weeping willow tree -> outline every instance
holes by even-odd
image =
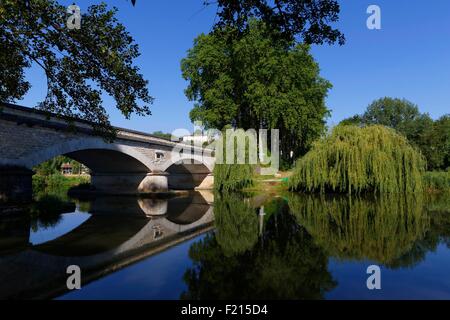
[[[248,136],[242,129],[233,131],[233,135],[228,137],[224,133],[221,138],[215,142],[215,148],[216,164],[213,171],[214,177],[214,188],[218,191],[231,192],[240,190],[253,185],[256,159],[252,159],[252,152],[256,150],[256,144],[255,137]]]
[[[241,196],[234,194],[229,194],[223,195],[215,194],[214,212],[216,232],[215,237],[217,242],[223,250],[224,255],[228,257],[239,254],[251,249],[258,242],[258,219],[255,209],[250,206],[249,202],[244,200]]]
[[[305,227],[316,243],[330,255],[339,259],[363,260],[368,259],[393,268],[406,265],[412,265],[423,259],[423,255],[416,255],[415,248],[425,237],[430,228],[430,218],[425,209],[425,205],[422,194],[417,195],[405,194],[395,195],[389,194],[377,197],[327,197],[323,195],[306,195],[290,194],[288,201],[291,211],[297,219],[298,223]]]
[[[391,193],[402,192],[409,193],[423,191],[423,175],[425,168],[425,159],[418,151],[409,144],[405,137],[396,133],[393,129],[378,125],[363,127],[341,125],[333,129],[332,133],[316,142],[311,151],[297,161],[293,174],[289,181],[289,186],[291,190],[322,193],[329,192],[348,193],[348,194],[365,192],[382,193]]]
[[[254,169],[252,165],[246,164],[217,164],[214,169],[214,188],[219,191],[223,191],[228,192],[241,190],[245,188],[253,185],[253,175]]]

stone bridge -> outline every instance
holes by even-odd
[[[109,143],[95,134],[89,122],[57,117],[38,110],[9,104],[1,104],[0,111],[0,201],[19,200],[31,200],[33,167],[56,156],[65,155],[87,166],[91,171],[91,180],[97,192],[108,194],[133,194],[161,192],[171,189],[210,189],[213,184],[212,172],[215,159],[209,155],[203,155],[192,146],[192,154],[180,152],[171,152],[177,143],[147,134],[127,129],[117,128],[117,137],[113,143]]]

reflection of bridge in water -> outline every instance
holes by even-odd
[[[66,282],[68,276],[66,272],[68,265],[79,265],[82,271],[82,283],[84,284],[194,237],[211,229],[213,220],[213,211],[211,203],[207,201],[210,196],[205,193],[201,194],[197,192],[187,196],[167,200],[126,197],[98,198],[91,203],[91,217],[69,232],[53,240],[34,246],[29,243],[29,224],[19,223],[23,231],[16,232],[16,240],[10,244],[13,250],[7,253],[4,243],[11,240],[10,234],[0,239],[0,246],[5,254],[0,252],[0,298],[45,298],[57,296],[67,291]],[[12,228],[2,228],[7,231]]]

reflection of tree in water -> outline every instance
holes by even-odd
[[[271,215],[266,224],[264,231],[256,245],[251,245],[258,234],[256,209],[251,211],[255,218],[238,218],[250,214],[250,209],[246,208],[242,200],[235,197],[216,199],[214,207],[216,219],[222,219],[217,226],[217,233],[208,235],[202,240],[192,245],[189,254],[195,265],[185,273],[185,280],[189,289],[181,297],[187,299],[227,299],[231,298],[252,299],[319,299],[336,285],[327,269],[328,260],[324,254],[313,242],[311,237],[296,222],[294,217],[289,214],[287,206],[281,201],[278,213]],[[245,235],[246,246],[229,246],[224,248],[223,243],[234,244],[238,241],[236,232],[223,232],[223,230],[235,230],[235,222],[248,225],[239,228],[247,233],[253,232],[255,236]],[[226,210],[226,219],[223,219],[221,210]],[[235,239],[225,239],[229,237]]]
[[[230,194],[225,196],[219,195],[215,195],[214,212],[216,231],[216,239],[221,247],[224,254],[228,256],[244,252],[252,248],[258,240],[258,222],[255,209],[250,207],[248,203],[236,194]]]
[[[33,231],[37,231],[39,227],[47,228],[56,226],[60,222],[62,213],[73,212],[75,209],[75,203],[65,201],[57,196],[51,195],[43,195],[38,200],[34,201],[30,207],[31,227]]]
[[[376,198],[358,198],[341,197],[327,198],[323,196],[289,195],[289,205],[293,214],[297,217],[299,223],[307,229],[317,244],[326,250],[328,254],[341,259],[369,259],[391,267],[410,266],[422,260],[426,251],[422,250],[426,233],[430,227],[430,220],[424,209],[424,202],[422,197],[416,194],[411,196],[399,195],[393,195]]]
[[[428,252],[435,251],[440,242],[444,242],[450,249],[450,199],[448,198],[448,194],[442,193],[444,194],[426,195],[424,212],[429,218],[430,224],[423,238],[415,242],[410,250],[406,252],[390,264],[391,268],[406,266],[412,266],[423,260]]]
[[[0,217],[0,256],[7,253],[16,252],[20,251],[28,247],[29,241],[30,226],[28,217],[24,214],[20,214]]]
[[[56,174],[44,176],[36,175],[33,178],[33,203],[30,205],[29,212],[31,220],[31,230],[36,231],[40,228],[48,228],[56,226],[60,222],[62,213],[71,212],[75,211],[75,204],[70,202],[67,193],[69,186],[63,184],[65,178]]]
[[[444,242],[450,250],[450,193],[443,193],[441,194],[429,195],[427,203],[427,209],[431,218],[431,227],[429,232],[428,237],[432,239],[436,242]]]

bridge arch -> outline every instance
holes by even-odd
[[[186,155],[180,154],[173,152],[171,159],[158,169],[167,173],[168,175],[168,187],[171,189],[212,189],[213,185],[213,176],[212,174],[214,166],[214,159],[210,157],[195,154],[195,155],[188,154]]]
[[[192,166],[194,165],[203,166],[211,173],[214,168],[214,159],[211,157],[199,155],[181,154],[174,152],[171,158],[171,161],[163,164],[159,169],[162,171],[168,171],[170,167],[177,166]]]
[[[94,187],[96,192],[102,194],[135,194],[168,190],[167,178],[157,173],[152,172],[152,163],[149,157],[140,152],[138,148],[121,143],[107,143],[100,138],[87,137],[73,139],[59,143],[35,152],[31,152],[18,161],[24,167],[31,170],[36,165],[60,155],[65,155],[87,166],[91,171],[91,183]]]
[[[98,138],[79,138],[61,142],[39,151],[29,153],[17,161],[30,170],[37,165],[60,155],[66,155],[88,166],[91,170],[100,172],[105,170],[96,165],[91,156],[103,152],[102,159],[106,156],[115,156],[119,158],[114,164],[118,166],[117,170],[111,168],[110,170],[115,171],[120,170],[119,162],[127,160],[132,167],[136,168],[132,171],[143,171],[150,172],[152,165],[150,159],[143,154],[137,151],[136,148],[122,144],[108,143]],[[102,161],[96,161],[103,165],[112,164]],[[108,160],[114,160],[110,158]]]

